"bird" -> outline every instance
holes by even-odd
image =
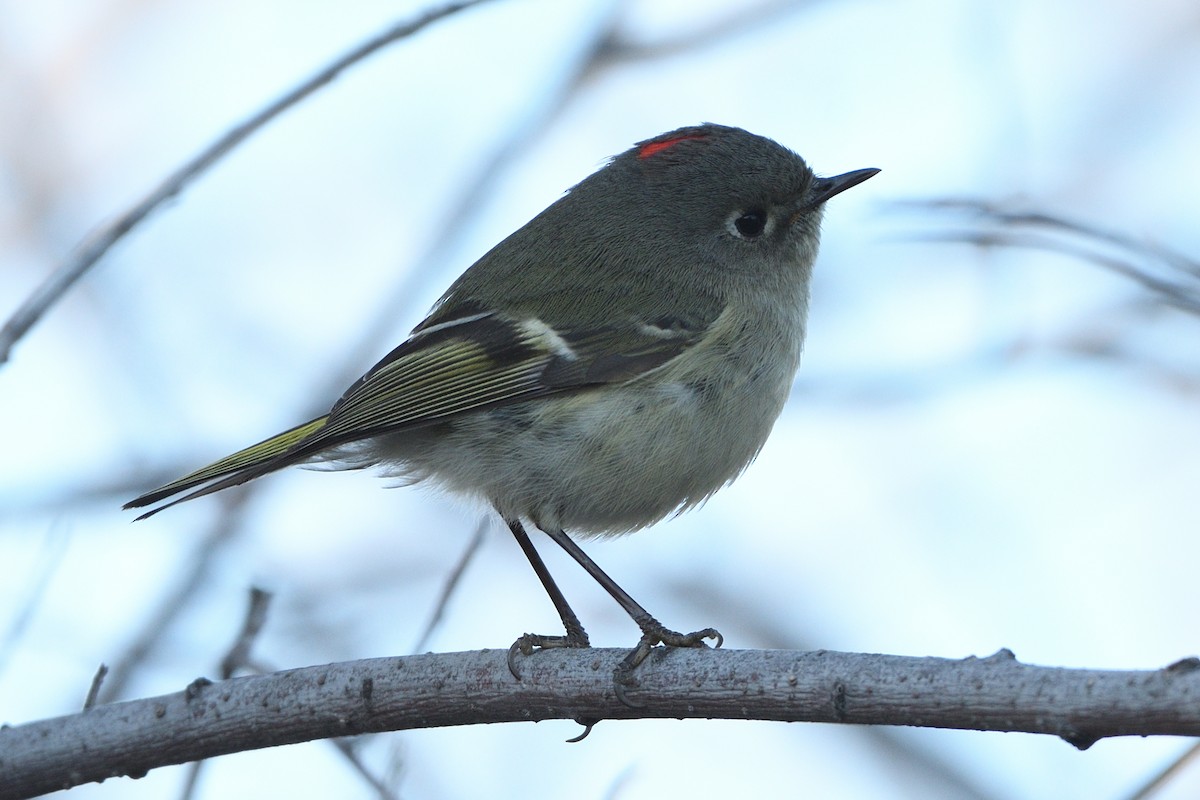
[[[132,500],[124,508],[153,507],[140,518],[294,465],[319,463],[337,468],[372,467],[405,483],[424,483],[483,501],[496,510],[527,557],[562,620],[564,635],[523,634],[508,650],[508,666],[519,680],[518,658],[546,648],[591,646],[588,635],[533,544],[526,524],[543,532],[584,568],[636,622],[642,637],[614,671],[617,694],[625,703],[632,673],[654,648],[720,646],[724,638],[712,627],[684,634],[665,627],[593,561],[576,540],[627,534],[699,505],[742,473],[761,450],[789,395],[804,344],[812,273],[825,201],[879,173],[874,167],[819,178],[799,155],[773,140],[735,127],[708,123],[676,129],[637,143],[616,156],[475,262],[449,288],[410,335],[346,390],[327,413],[236,452]]]

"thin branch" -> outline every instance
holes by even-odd
[[[1166,785],[1168,781],[1177,776],[1187,764],[1200,756],[1200,741],[1186,750],[1176,759],[1169,764],[1136,792],[1127,799],[1130,800],[1147,800],[1153,796]]]
[[[272,594],[257,587],[251,587],[245,621],[236,639],[220,663],[219,671],[223,680],[229,680],[238,670],[247,669],[253,674],[266,674],[276,671],[272,668],[249,658],[250,651],[264,624]],[[340,738],[329,741],[382,800],[396,800],[397,796],[379,777],[375,776],[359,756],[354,745],[354,739]],[[207,760],[199,760],[191,763],[181,795],[181,800],[189,800],[194,796],[198,786],[200,773]]]
[[[220,663],[219,672],[223,680],[228,680],[240,669],[249,663],[249,653],[266,620],[266,615],[272,595],[267,591],[252,586],[249,592],[249,599],[246,615],[242,626],[235,640]],[[180,796],[181,800],[190,800],[195,797],[199,786],[199,777],[207,761],[198,760],[191,763]]]
[[[100,690],[109,669],[106,664],[101,663],[94,675],[83,705],[83,710],[86,711],[92,708],[96,705]]]
[[[16,582],[28,574],[24,598],[14,604],[15,611],[7,630],[0,637],[0,674],[6,667],[9,659],[16,650],[17,645],[41,604],[43,598],[53,578],[64,561],[70,539],[67,529],[58,523],[52,523],[47,530],[36,566],[22,571],[22,575],[10,575],[8,580]]]
[[[434,631],[442,619],[450,599],[457,588],[466,569],[482,545],[489,526],[489,516],[483,516],[480,521],[470,541],[447,577],[430,618],[413,648],[411,652],[418,653],[425,648]]]
[[[188,766],[186,776],[180,792],[180,800],[192,800],[196,795],[200,784],[199,780],[206,761],[202,760],[193,762]]]
[[[0,729],[0,800],[13,800],[117,776],[142,776],[152,768],[235,752],[325,738],[406,729],[556,719],[710,718],[916,726],[1051,734],[1081,749],[1109,736],[1200,735],[1200,659],[1188,658],[1156,671],[1103,671],[1022,665],[1005,649],[990,657],[957,660],[843,653],[659,648],[636,671],[637,685],[626,690],[639,704],[635,709],[616,700],[612,674],[627,653],[620,649],[550,650],[523,659],[521,683],[508,674],[505,649],[374,659],[234,679],[217,684],[195,681],[185,692],[97,707],[84,713]]]
[[[399,794],[386,784],[385,780],[375,775],[359,756],[355,743],[360,740],[343,738],[330,741],[334,746],[358,774],[371,788],[381,800],[398,800]]]
[[[244,531],[242,524],[244,504],[250,495],[249,487],[239,487],[223,496],[224,503],[218,518],[206,536],[194,550],[187,562],[188,569],[180,578],[175,588],[165,596],[158,609],[145,623],[140,634],[136,636],[124,654],[115,660],[111,673],[101,692],[100,703],[108,703],[120,697],[138,665],[143,662],[208,577],[213,564],[226,545]]]
[[[917,235],[920,240],[965,243],[981,247],[1027,248],[1060,253],[1095,264],[1134,281],[1160,301],[1192,314],[1200,315],[1200,263],[1164,247],[1121,234],[1042,212],[1006,210],[988,201],[969,199],[942,199],[897,203],[898,207],[960,214],[969,217],[972,227],[942,230]],[[1162,277],[1151,270],[1155,265],[1181,277]]]
[[[13,347],[44,314],[88,269],[102,258],[112,246],[193,180],[272,120],[320,88],[334,80],[344,70],[394,42],[412,35],[434,22],[488,0],[463,0],[425,13],[413,20],[403,22],[367,40],[232,129],[180,168],[141,201],[112,222],[84,240],[70,257],[41,284],[13,314],[0,330],[0,365],[8,361]]]
[[[245,620],[236,640],[222,660],[220,666],[221,679],[230,679],[237,670],[250,663],[249,653],[266,620],[266,615],[272,594],[258,587],[251,587],[249,601]]]
[[[764,0],[750,7],[744,3],[732,4],[727,12],[713,15],[699,26],[683,33],[677,33],[652,41],[636,41],[625,36],[614,36],[608,43],[606,56],[616,62],[626,63],[661,59],[719,45],[733,38],[779,23],[780,18],[799,10],[811,8],[817,4],[814,0]]]

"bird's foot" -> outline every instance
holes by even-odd
[[[672,648],[681,647],[707,647],[705,639],[715,640],[714,649],[723,645],[723,637],[715,628],[708,628],[684,634],[666,628],[656,620],[651,618],[638,623],[644,633],[636,647],[622,660],[614,670],[614,691],[618,700],[623,704],[631,708],[640,708],[643,704],[633,702],[628,696],[627,690],[637,685],[633,677],[634,670],[646,659],[654,648],[659,645]]]
[[[535,650],[557,648],[587,648],[591,646],[587,635],[581,628],[576,631],[571,631],[563,636],[550,636],[526,633],[517,639],[508,650],[507,661],[510,672],[518,681],[522,680],[517,663],[517,655],[530,656]]]

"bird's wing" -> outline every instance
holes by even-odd
[[[441,422],[468,412],[633,380],[671,361],[699,341],[705,330],[673,318],[580,330],[556,329],[535,318],[518,319],[491,313],[478,313],[444,321],[419,329],[349,388],[328,414],[238,452],[131,501],[126,507],[143,507],[188,490],[195,490],[143,516],[148,516],[174,504],[227,488],[310,458],[330,448],[385,433]]]
[[[328,423],[316,436],[331,445],[405,427],[432,423],[469,411],[631,380],[663,365],[689,348],[702,333],[677,323],[633,324],[582,330],[557,330],[535,318],[515,319],[489,314],[466,317],[422,330],[392,352],[347,391],[330,412]]]

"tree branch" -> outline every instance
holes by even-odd
[[[897,725],[1053,734],[1082,749],[1103,737],[1130,735],[1200,735],[1200,659],[1189,658],[1155,671],[1105,671],[1021,665],[1007,649],[985,658],[955,660],[830,652],[735,650],[656,650],[635,673],[638,685],[628,691],[638,709],[622,705],[614,696],[611,676],[627,651],[614,649],[547,650],[521,660],[522,682],[509,675],[503,649],[374,659],[311,667],[214,683],[201,678],[180,693],[98,707],[79,714],[0,729],[0,800],[13,800],[117,776],[143,776],[152,768],[229,753],[331,737],[405,729],[570,718],[582,723],[633,718],[711,718]]]

